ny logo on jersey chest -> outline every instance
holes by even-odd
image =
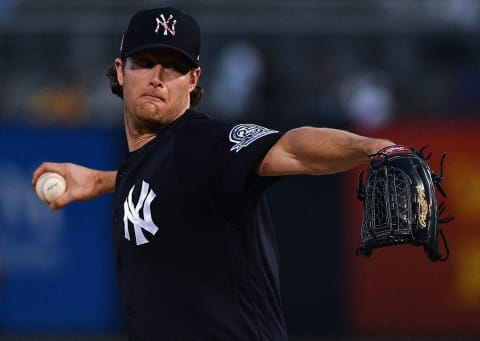
[[[140,245],[150,243],[145,236],[143,230],[147,231],[154,236],[157,232],[158,228],[152,219],[151,210],[151,202],[155,199],[156,195],[147,182],[142,181],[141,191],[136,204],[133,201],[133,193],[136,186],[132,186],[127,197],[124,202],[124,228],[125,238],[130,241],[129,223],[133,224],[133,226],[135,237],[136,245]],[[141,210],[143,214],[139,214]]]

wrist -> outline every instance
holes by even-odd
[[[397,145],[393,142],[389,140],[386,140],[382,139],[376,141],[378,142],[371,146],[371,148],[369,151],[369,157],[381,153],[387,153],[390,148],[401,147],[405,147],[403,146]]]

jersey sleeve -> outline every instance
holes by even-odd
[[[247,194],[253,191],[262,191],[270,184],[279,178],[277,177],[260,177],[255,174],[256,168],[270,149],[284,133],[254,124],[239,124],[237,125],[228,127],[228,132],[222,137],[222,142],[216,152],[216,154],[223,162],[216,171],[216,178],[219,182],[218,190],[222,192],[231,193],[243,193]]]
[[[269,185],[276,181],[280,177],[260,177],[255,174],[255,170],[270,148],[276,143],[284,133],[254,124],[239,124],[235,125],[227,124],[211,119],[198,119],[187,122],[178,136],[176,144],[180,169],[190,169],[190,182],[195,182],[197,186],[201,184],[207,184],[209,189],[215,194],[216,200],[241,204],[245,198],[250,198],[264,192]]]

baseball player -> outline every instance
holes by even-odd
[[[159,8],[140,11],[133,16],[123,37],[119,56],[110,72],[112,91],[123,99],[125,128],[129,151],[118,171],[100,171],[69,163],[43,163],[33,174],[32,185],[44,171],[58,172],[67,179],[67,191],[50,205],[52,209],[59,209],[74,201],[90,199],[105,193],[115,192],[113,219],[117,272],[129,339],[136,340],[287,340],[287,335],[279,291],[278,254],[276,238],[263,192],[282,176],[296,174],[329,174],[344,171],[369,161],[368,155],[394,143],[387,140],[364,137],[346,131],[323,128],[303,127],[283,132],[252,124],[228,124],[191,109],[201,99],[202,91],[198,86],[200,75],[200,28],[194,18],[174,8]]]

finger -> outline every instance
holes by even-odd
[[[32,181],[32,187],[34,190],[35,186],[35,185],[40,175],[46,171],[44,171],[45,163],[42,163],[33,173],[31,183]]]
[[[52,210],[56,210],[64,208],[66,206],[73,201],[71,194],[68,191],[50,203],[49,206]]]
[[[35,170],[32,176],[32,188],[34,189],[36,183],[38,179],[43,173],[48,172],[55,172],[60,174],[64,177],[64,164],[62,163],[48,162],[44,162]]]

